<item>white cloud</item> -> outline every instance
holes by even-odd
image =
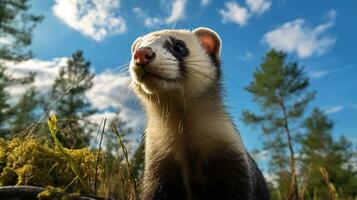
[[[219,12],[223,18],[223,23],[230,22],[235,23],[241,26],[247,25],[249,18],[255,15],[260,15],[269,10],[271,6],[271,1],[269,0],[246,0],[245,2],[246,6],[242,6],[236,2],[232,0],[230,1],[225,3],[225,7],[224,9],[220,9]]]
[[[325,32],[334,25],[334,21],[332,19],[325,23],[319,25],[313,28],[308,25],[304,19],[299,19],[289,22],[287,22],[281,26],[265,34],[263,40],[271,48],[297,54],[299,58],[306,58],[315,55],[319,55],[323,54],[332,46],[333,46],[336,40],[335,38],[327,36]]]
[[[131,128],[138,133],[140,133],[141,129],[142,129],[144,120],[145,120],[141,110],[126,109],[122,109],[119,115],[119,118],[123,120],[123,121],[127,123],[125,124],[126,128]],[[116,112],[105,110],[106,111],[98,112],[88,117],[88,121],[99,124],[101,120],[106,118],[108,123],[114,120],[115,120],[118,116]],[[108,130],[112,130],[110,126],[106,126],[107,131]]]
[[[109,72],[103,72],[105,73],[98,74],[94,77],[93,82],[93,87],[87,93],[88,98],[93,102],[93,106],[98,109],[105,109],[109,107],[114,107],[118,106],[120,101],[127,101],[130,96],[130,99],[133,95],[129,89],[128,83],[129,79],[128,77],[121,77],[123,76],[113,74]]]
[[[263,175],[267,183],[273,184],[273,186],[278,186],[278,184],[277,180],[279,177],[274,173],[263,172]]]
[[[147,17],[146,19],[145,17],[144,24],[145,26],[149,28],[154,27],[161,25],[162,25],[163,22],[161,18],[155,17]]]
[[[134,7],[133,9],[133,13],[137,15],[136,16],[139,20],[144,21],[144,25],[149,28],[157,27],[158,26],[162,25],[164,20],[162,18],[156,17],[150,17],[145,10],[140,7]]]
[[[114,74],[110,70],[96,75],[93,80],[93,86],[86,94],[87,98],[94,108],[98,109],[99,112],[88,118],[95,123],[99,123],[101,117],[107,116],[109,119],[114,117],[116,110],[120,110],[119,117],[127,122],[127,127],[130,127],[136,130],[143,128],[144,116],[138,101],[128,85],[129,78],[119,74]],[[47,95],[47,93],[51,88],[58,73],[61,68],[66,65],[68,58],[64,57],[60,58],[56,58],[47,61],[35,59],[17,63],[4,63],[7,68],[6,72],[11,76],[19,78],[27,76],[29,72],[36,72],[37,76],[36,76],[33,84],[42,95]],[[11,103],[15,103],[30,86],[17,86],[9,87],[8,90],[11,96]]]
[[[269,156],[269,151],[267,150],[262,150],[258,152],[253,154],[254,159],[258,162],[264,161],[264,162],[268,160]]]
[[[326,115],[327,114],[331,114],[340,112],[343,108],[343,106],[336,106],[328,108],[325,110]]]
[[[7,67],[6,73],[10,75],[15,78],[22,78],[27,76],[31,72],[35,72],[36,76],[34,81],[32,85],[37,88],[41,95],[45,95],[51,88],[57,75],[60,68],[66,65],[67,59],[65,56],[60,58],[56,58],[50,61],[46,61],[35,59],[22,62],[18,63],[6,62],[5,64]],[[31,85],[22,86],[16,85],[7,88],[12,98],[11,103],[16,102],[21,96]]]
[[[254,57],[253,53],[249,52],[251,51],[247,51],[242,55],[237,55],[235,56],[243,61],[248,62],[252,61]]]
[[[55,0],[54,6],[52,7],[53,13],[67,25],[72,28],[93,39],[97,41],[101,41],[110,35],[126,32],[126,22],[124,18],[118,15],[118,10],[120,6],[120,0]]]
[[[212,0],[201,0],[201,3],[199,3],[203,6],[206,6],[210,4]]]
[[[247,22],[250,16],[250,15],[247,9],[246,8],[241,6],[237,3],[233,1],[231,1],[225,3],[225,9],[222,9],[218,12],[222,15],[224,24],[225,23],[228,22],[232,22],[242,26],[246,25]]]
[[[138,100],[137,99],[132,91],[129,86],[129,82],[130,78],[109,72],[103,72],[102,74],[97,74],[93,80],[93,87],[88,91],[86,95],[92,104],[94,108],[104,111],[110,109],[120,109],[120,115],[118,116],[127,122],[127,126],[132,127],[139,127],[143,125],[144,118],[143,117]],[[98,114],[95,116],[99,116],[103,114]]]
[[[133,11],[137,16],[137,18],[144,21],[144,25],[149,28],[151,28],[161,26],[167,24],[171,24],[175,23],[179,20],[184,18],[185,14],[186,0],[174,0],[169,2],[171,3],[167,6],[170,7],[170,12],[168,12],[168,16],[164,17],[160,17],[156,16],[154,17],[150,16],[147,12],[140,7],[135,7],[134,6]]]
[[[246,3],[251,11],[251,12],[259,14],[261,14],[265,12],[270,9],[271,5],[271,1],[265,0],[246,0]]]
[[[13,42],[12,43],[11,39],[4,37],[0,37],[0,45],[11,45]]]
[[[165,19],[165,22],[168,24],[174,23],[178,20],[182,18],[184,15],[186,0],[175,0],[173,3],[171,10],[171,12],[170,16]]]
[[[106,118],[107,120],[106,126],[105,129],[107,130],[111,130],[111,127],[107,125],[118,116],[117,115],[115,112],[109,111],[106,111],[102,112],[98,112],[92,115],[88,116],[87,120],[93,123],[100,124],[101,120]]]
[[[347,70],[353,69],[353,66],[349,65],[350,66],[335,68],[327,70],[314,70],[308,71],[308,76],[309,74],[310,78],[314,79],[318,79],[324,77],[324,76],[336,73],[343,72]]]
[[[329,74],[330,72],[326,70],[312,70],[314,71],[309,71],[308,74],[310,78],[314,79],[318,79]]]
[[[337,16],[337,11],[333,9],[329,11],[326,13],[326,16],[329,21],[330,20],[335,20],[335,19]]]

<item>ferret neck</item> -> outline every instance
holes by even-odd
[[[146,108],[148,117],[153,114],[154,115],[160,114],[166,117],[170,117],[170,115],[184,115],[181,117],[189,117],[189,115],[197,112],[202,115],[208,114],[213,112],[215,113],[220,112],[224,110],[222,101],[220,97],[211,95],[209,96],[202,96],[197,98],[191,99],[186,99],[182,97],[178,96],[163,95],[159,97],[154,96],[144,104]]]

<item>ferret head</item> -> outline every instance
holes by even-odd
[[[145,96],[149,96],[153,95],[157,96],[164,95],[183,95],[187,98],[194,98],[201,95],[217,85],[220,75],[219,63],[221,44],[218,34],[212,30],[205,28],[199,28],[192,31],[184,30],[164,30],[150,33],[135,40],[131,48],[132,58],[130,64],[130,73],[134,83],[137,92]]]

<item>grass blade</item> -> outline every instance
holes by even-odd
[[[48,123],[48,124],[50,131],[50,132],[54,140],[56,145],[61,153],[69,164],[71,168],[74,173],[78,178],[78,179],[85,188],[88,189],[88,188],[84,181],[82,177],[80,176],[79,171],[76,165],[73,161],[70,156],[66,151],[66,150],[62,145],[58,139],[57,136],[58,128],[57,123],[57,119],[55,115],[53,115],[49,118]]]
[[[137,186],[135,178],[132,172],[128,157],[128,152],[124,144],[123,143],[122,139],[118,130],[114,123],[112,123],[113,130],[117,137],[117,139],[123,151],[127,166],[132,180],[134,185],[136,195],[138,200],[140,199],[139,196],[137,188]]]
[[[99,146],[97,157],[96,164],[95,172],[95,176],[94,191],[97,192],[97,182],[98,168],[100,157],[101,147],[104,133],[106,124],[106,120],[107,120],[105,117],[104,122],[101,134]]]

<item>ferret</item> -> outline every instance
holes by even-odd
[[[222,100],[221,71],[220,63],[221,41],[219,35],[213,30],[206,28],[198,28],[192,31],[186,30],[163,30],[150,33],[135,40],[131,49],[132,57],[129,68],[134,90],[141,101],[146,113],[145,146],[145,164],[142,199],[147,200],[231,200],[269,200],[269,194],[266,183],[259,169],[244,147],[239,134],[226,110]]]

